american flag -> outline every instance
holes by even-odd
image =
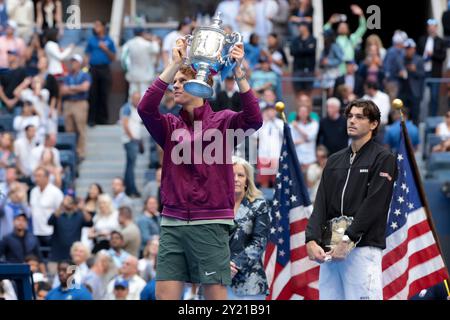
[[[271,226],[269,239],[264,257],[264,266],[268,281],[270,294],[266,299],[273,300],[319,299],[318,289],[319,265],[308,258],[305,243],[305,230],[310,216],[312,212],[312,208],[308,193],[304,183],[298,160],[289,127],[285,123],[284,128],[284,137],[276,180],[276,185],[271,215]]]
[[[407,135],[406,128],[402,122],[402,129],[401,144],[397,155],[398,177],[395,183],[390,208],[386,230],[386,248],[383,253],[382,265],[383,275],[383,291],[384,299],[408,299],[423,290],[433,286],[448,278],[448,273],[443,261],[440,251],[433,234],[430,221],[427,214],[426,201],[419,191],[421,181],[416,168],[414,156],[409,140],[404,140]]]

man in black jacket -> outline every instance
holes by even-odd
[[[310,258],[322,264],[320,269],[319,284],[320,299],[329,300],[352,299],[382,299],[382,251],[385,247],[385,228],[394,183],[397,173],[395,156],[373,140],[380,123],[380,110],[371,100],[356,100],[348,105],[345,111],[347,119],[347,132],[352,141],[351,146],[340,151],[330,157],[324,170],[317,194],[313,211],[306,230],[307,251]],[[329,234],[331,238],[331,243],[327,242]]]

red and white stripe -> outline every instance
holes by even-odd
[[[291,209],[289,213],[290,231],[290,252],[291,254],[290,261],[284,268],[280,265],[276,263],[277,252],[277,248],[274,244],[269,242],[267,246],[264,258],[264,264],[267,278],[270,288],[270,294],[267,300],[281,300],[318,299],[319,295],[318,290],[319,266],[316,262],[309,260],[306,250],[305,239],[305,230],[310,216],[312,212],[312,206],[305,207],[302,206]]]
[[[407,222],[404,226],[389,236],[386,240],[386,248],[383,253],[382,267],[383,273],[383,291],[384,299],[403,300],[410,298],[425,288],[431,287],[447,278],[447,272],[430,227],[424,208],[422,207],[412,212],[408,215]]]

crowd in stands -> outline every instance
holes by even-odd
[[[151,137],[149,166],[155,174],[140,191],[136,186],[134,171],[137,157],[143,153],[143,139],[149,139],[143,132],[137,106],[146,89],[170,60],[172,47],[177,39],[191,33],[200,22],[187,17],[180,21],[178,28],[161,38],[139,26],[134,31],[134,36],[119,48],[107,34],[106,24],[95,21],[93,33],[81,55],[74,44],[62,49],[59,43],[64,34],[61,1],[57,0],[26,1],[0,1],[0,261],[29,264],[32,270],[37,299],[154,299],[156,263],[159,242],[161,202],[159,193],[161,180],[161,150]],[[438,116],[440,83],[425,82],[425,78],[442,78],[448,42],[437,35],[439,21],[429,18],[423,38],[413,40],[402,30],[394,31],[391,44],[383,44],[379,36],[367,30],[364,10],[353,4],[350,9],[358,21],[357,30],[350,30],[346,15],[331,14],[321,31],[325,47],[319,52],[318,40],[313,36],[313,8],[310,0],[229,0],[220,2],[217,11],[222,12],[224,29],[228,32],[239,31],[244,37],[246,74],[259,100],[264,122],[262,128],[253,136],[258,146],[256,170],[256,185],[264,190],[273,188],[283,137],[283,121],[276,115],[275,102],[285,100],[285,89],[292,86],[294,97],[288,119],[300,164],[313,202],[327,157],[349,145],[343,111],[348,102],[360,98],[373,100],[381,110],[381,125],[377,140],[394,151],[398,148],[400,125],[399,114],[391,109],[391,100],[400,97],[406,105],[407,127],[415,148],[426,141],[419,141],[418,125],[421,120],[421,103],[427,86],[431,95],[425,116]],[[112,195],[103,191],[105,187],[93,181],[86,196],[76,193],[77,165],[90,155],[85,152],[87,126],[107,124],[109,116],[108,99],[111,88],[111,65],[116,58],[120,62],[129,87],[127,100],[120,111],[120,124],[123,130],[122,140],[127,158],[123,175],[111,181]],[[223,82],[215,80],[215,93],[210,102],[213,110],[241,110],[238,89],[230,74]],[[450,111],[432,133],[440,137],[429,152],[450,152]],[[173,93],[170,86],[161,104],[161,112],[177,115],[180,109],[174,102]],[[0,295],[13,299],[16,295],[10,281],[0,281]],[[317,99],[323,91],[326,95],[326,115],[317,114]],[[450,28],[447,10],[442,21],[450,37]],[[198,295],[195,286],[185,294],[188,299]],[[142,212],[135,212],[134,200],[142,202]]]

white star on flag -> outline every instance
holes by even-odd
[[[413,209],[414,207],[413,203],[409,203],[408,207],[409,209]]]
[[[281,183],[278,183],[277,186],[278,189],[281,189],[282,186]]]
[[[280,238],[278,241],[279,244],[283,244],[284,242],[283,238]]]
[[[288,169],[288,165],[286,164],[284,164],[283,167],[283,169],[287,170]]]
[[[283,229],[281,225],[279,228],[278,226],[278,232],[281,232],[279,233],[283,232]]]
[[[286,182],[290,181],[289,180],[289,177],[288,176],[284,176],[283,180]]]
[[[294,195],[292,195],[290,199],[291,199],[292,203],[293,202],[297,201],[297,197]]]
[[[404,159],[402,154],[398,154],[398,158],[397,156],[398,161],[400,161]]]
[[[405,191],[407,188],[406,184],[404,182],[403,184],[402,182],[401,189]]]
[[[290,194],[290,190],[289,189],[285,189],[285,194],[289,195]]]
[[[275,215],[277,219],[281,219],[281,215],[279,211],[278,210],[275,214]]]
[[[398,228],[397,222],[393,222],[392,221],[391,228],[395,229]]]
[[[277,231],[276,230],[273,226],[270,230],[270,233],[273,234]]]
[[[279,202],[277,201],[279,200],[275,199],[273,201],[273,206],[277,206]]]
[[[397,200],[400,204],[404,202],[404,201],[403,197],[399,196],[398,200]]]
[[[285,158],[288,154],[285,150],[282,155],[283,155]]]
[[[401,213],[400,209],[396,209],[394,213],[397,217],[398,216],[402,214]]]
[[[282,250],[280,250],[279,254],[280,256],[284,256],[285,254],[286,253]]]

